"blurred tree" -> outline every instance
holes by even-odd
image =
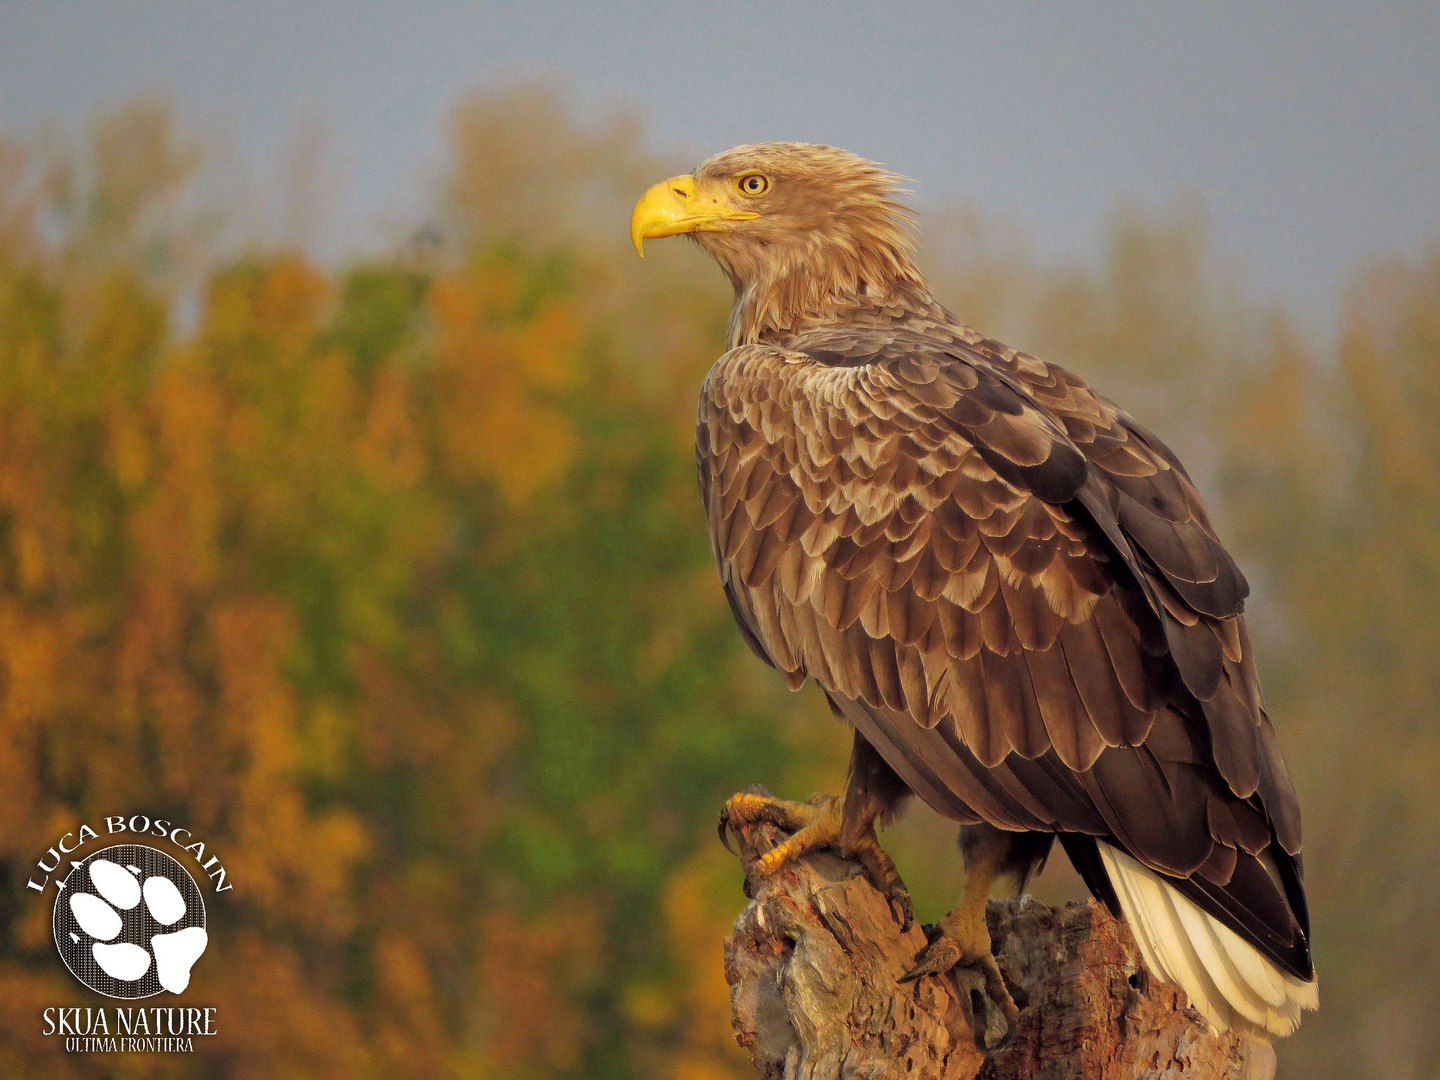
[[[87,160],[62,164],[41,188],[21,148],[4,148],[5,246],[0,259],[0,638],[3,642],[5,939],[3,1073],[54,1075],[53,1051],[38,1038],[38,1003],[80,1000],[52,957],[46,912],[22,892],[29,866],[55,833],[114,812],[149,812],[185,822],[222,851],[236,888],[212,914],[213,951],[228,960],[196,969],[195,994],[218,1005],[230,1038],[200,1045],[212,1069],[231,1075],[630,1075],[642,1060],[663,1069],[692,1019],[634,1007],[687,972],[663,909],[670,875],[708,834],[716,803],[745,775],[776,783],[787,756],[781,695],[748,667],[713,583],[675,387],[617,352],[624,312],[596,304],[605,287],[579,237],[536,242],[522,212],[527,191],[502,185],[450,264],[422,271],[377,262],[331,280],[295,254],[242,259],[212,274],[196,333],[178,341],[168,331],[163,221],[191,164],[166,114],[144,106],[105,121]],[[482,188],[498,159],[546,172],[563,130],[533,128],[521,98],[460,110],[455,190]],[[697,338],[675,361],[695,365],[721,310],[705,306],[681,328]],[[134,1066],[145,1075],[185,1075],[189,1064],[161,1057]],[[77,1076],[106,1072],[103,1060],[65,1060]],[[566,206],[580,196],[565,187],[545,190]]]

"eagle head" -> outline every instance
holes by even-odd
[[[655,184],[638,200],[631,218],[631,238],[643,257],[643,240],[687,233],[712,255],[739,290],[802,276],[813,282],[818,293],[850,292],[919,276],[912,263],[911,211],[900,201],[904,180],[878,164],[841,149],[818,144],[768,143],[735,147],[706,160],[692,174],[673,177]]]

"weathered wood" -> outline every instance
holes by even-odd
[[[1148,978],[1129,930],[1094,901],[1053,908],[1028,898],[990,905],[988,916],[997,959],[1021,1009],[1020,1023],[1008,1039],[1004,1018],[988,1002],[977,974],[966,970],[903,984],[898,981],[927,941],[919,925],[903,931],[884,896],[865,878],[858,864],[819,851],[757,884],[725,947],[736,1035],[765,1080],[815,1080],[917,1078],[932,1080],[1128,1080],[1271,1080],[1276,1065],[1270,1044],[1247,1036],[1215,1033],[1189,1006],[1181,990]],[[746,869],[783,834],[762,824],[740,830],[741,857]]]

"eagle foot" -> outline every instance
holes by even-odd
[[[927,975],[942,975],[951,971],[978,1043],[987,1050],[994,1049],[1008,1041],[1018,1026],[1019,1011],[991,950],[988,932],[982,929],[979,935],[963,932],[962,927],[952,925],[952,916],[944,924],[926,927],[929,942],[916,958],[914,965],[899,979],[902,983],[916,980]]]
[[[914,920],[912,900],[892,860],[879,843],[873,820],[866,825],[859,837],[849,842],[843,839],[844,801],[841,797],[817,796],[804,803],[783,800],[753,792],[742,792],[728,799],[719,818],[718,830],[722,843],[731,851],[730,836],[746,826],[763,823],[771,824],[793,834],[757,858],[749,871],[754,878],[771,877],[786,864],[813,850],[828,848],[845,858],[853,858],[860,864],[867,878],[886,898],[893,916],[903,931],[909,929]]]

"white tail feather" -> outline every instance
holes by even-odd
[[[1194,1005],[1219,1032],[1238,1027],[1280,1036],[1291,1034],[1299,1024],[1302,1009],[1318,1009],[1318,982],[1301,980],[1282,970],[1228,927],[1211,916],[1153,872],[1127,854],[1103,842],[1097,847],[1146,965],[1154,976],[1182,987]]]

